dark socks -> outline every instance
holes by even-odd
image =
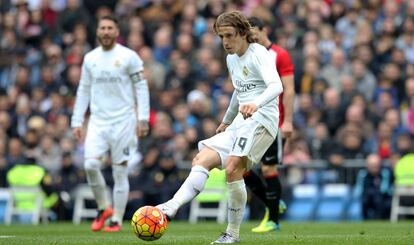
[[[251,191],[264,203],[266,203],[266,188],[264,183],[260,177],[257,173],[251,170],[244,174],[244,179],[246,186],[248,186]]]
[[[267,186],[266,191],[266,199],[265,204],[269,210],[269,219],[273,221],[277,224],[279,223],[279,203],[282,189],[278,174],[273,174],[275,175],[267,176],[265,177],[265,181]]]

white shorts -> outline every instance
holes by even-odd
[[[85,143],[85,158],[100,158],[106,156],[110,152],[112,164],[119,164],[130,159],[136,149],[137,143],[137,139],[135,131],[136,129],[136,118],[129,118],[131,119],[111,125],[99,126],[89,122]]]
[[[247,156],[248,160],[247,168],[251,168],[252,164],[259,163],[262,157],[274,140],[271,134],[267,131],[265,127],[256,121],[250,118],[244,120],[240,113],[234,120],[232,124],[223,132],[205,140],[200,141],[198,145],[199,150],[203,149],[206,146],[216,151],[220,155],[222,166],[224,169],[228,157],[231,156],[241,156],[239,157]]]

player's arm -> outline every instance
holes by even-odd
[[[285,76],[281,78],[283,86],[283,93],[284,93],[283,97],[284,115],[284,119],[282,124],[281,129],[283,136],[284,137],[288,138],[291,136],[293,129],[293,111],[295,94],[294,81],[294,76],[292,75],[288,75],[290,76]],[[280,100],[279,103],[281,103]]]
[[[80,142],[83,137],[83,124],[86,111],[89,105],[91,92],[91,77],[89,71],[87,67],[87,59],[85,56],[85,60],[82,66],[81,78],[79,84],[76,95],[75,103],[73,113],[71,120],[71,126],[76,139]]]
[[[279,72],[283,86],[283,91],[284,95],[283,96],[284,116],[284,120],[281,127],[282,136],[286,138],[290,137],[293,131],[293,111],[295,94],[294,81],[294,66],[292,62],[288,52],[285,50],[283,50],[277,60],[277,69]],[[280,100],[279,103],[283,103]]]
[[[266,49],[258,50],[257,56],[255,62],[257,71],[260,75],[265,83],[267,87],[262,94],[256,97],[252,103],[247,104],[240,107],[240,111],[245,117],[249,117],[261,107],[273,100],[283,92],[283,89],[281,81],[275,65]]]
[[[149,130],[149,114],[150,109],[149,94],[149,90],[147,80],[143,78],[143,72],[141,71],[142,72],[138,72],[131,75],[131,78],[134,84],[134,88],[136,92],[136,102],[138,106],[138,135],[139,137],[143,137],[147,135]]]
[[[136,102],[138,106],[138,136],[143,137],[147,135],[149,130],[149,116],[150,112],[149,91],[147,80],[143,77],[143,64],[137,55],[134,55],[132,59],[130,78],[131,78],[135,90],[136,98]]]
[[[218,128],[216,129],[216,133],[219,133],[225,131],[225,130],[232,122],[237,115],[238,113],[238,109],[239,105],[237,97],[237,93],[238,92],[234,91],[231,98],[228,109],[226,111],[222,121]]]

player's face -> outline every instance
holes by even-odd
[[[228,26],[222,26],[218,28],[218,33],[217,33],[220,38],[222,42],[222,44],[227,53],[231,54],[235,54],[236,53],[240,55],[244,54],[244,49],[247,43],[246,39],[244,36],[240,36],[236,31],[234,27]]]
[[[112,48],[115,45],[117,37],[119,36],[119,31],[116,25],[113,21],[105,19],[101,20],[100,21],[97,30],[97,37],[100,44],[103,48],[103,49],[108,50]]]
[[[252,38],[254,41],[255,42],[264,46],[265,46],[264,41],[264,34],[265,36],[264,30],[260,31],[257,27],[252,27],[250,30],[252,34]]]

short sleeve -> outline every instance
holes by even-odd
[[[289,54],[286,50],[282,49],[279,49],[277,53],[276,67],[278,72],[281,77],[285,76],[289,76],[294,74],[294,66],[291,59]]]

